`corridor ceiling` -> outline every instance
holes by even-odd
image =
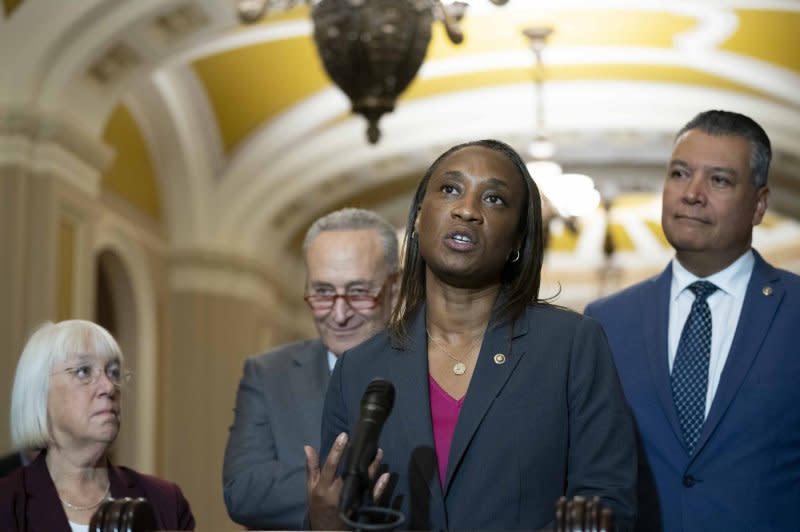
[[[399,100],[396,111],[381,120],[383,137],[377,147],[366,144],[364,119],[350,114],[347,99],[329,81],[315,52],[307,6],[271,13],[255,26],[241,26],[230,0],[3,0],[0,22],[0,127],[10,128],[11,117],[37,115],[110,147],[104,185],[128,198],[156,220],[176,249],[202,248],[251,256],[253,250],[298,252],[300,238],[312,219],[344,204],[376,208],[401,225],[412,189],[432,158],[452,144],[474,138],[497,137],[525,150],[534,130],[533,55],[521,30],[545,24],[556,30],[545,52],[545,119],[558,148],[556,157],[565,168],[593,172],[602,188],[618,190],[658,190],[674,132],[698,111],[713,108],[736,110],[752,116],[766,127],[777,152],[771,177],[772,209],[800,220],[800,1],[512,0],[502,8],[483,0],[472,0],[464,21],[465,43],[453,46],[437,23],[421,73]]]

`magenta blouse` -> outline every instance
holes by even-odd
[[[457,400],[452,397],[429,375],[429,392],[433,432],[440,484],[443,488],[446,477],[450,449],[453,436],[464,398]]]

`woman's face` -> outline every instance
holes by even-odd
[[[481,146],[468,146],[453,153],[441,161],[431,176],[415,223],[420,245],[420,252],[431,273],[451,285],[464,287],[479,288],[499,282],[510,254],[520,246],[519,222],[527,194],[522,177],[512,162],[503,153]]]
[[[72,354],[63,362],[56,364],[51,373],[48,400],[48,414],[51,433],[57,445],[71,448],[100,443],[111,444],[117,436],[120,425],[120,389],[108,375],[119,376],[121,370],[119,358],[99,356],[90,348],[84,352]],[[118,378],[112,379],[119,382]]]

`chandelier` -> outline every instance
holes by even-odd
[[[431,36],[433,21],[443,22],[449,39],[455,44],[462,42],[464,37],[460,24],[468,4],[460,1],[445,4],[440,0],[236,0],[237,11],[242,22],[253,23],[259,20],[269,11],[290,8],[303,3],[310,5],[314,29],[314,41],[325,69],[331,79],[349,98],[353,112],[364,116],[367,121],[367,139],[374,145],[380,138],[379,121],[382,115],[393,111],[397,97],[403,92],[415,77],[424,59]],[[489,0],[496,5],[504,5],[509,0]]]
[[[544,86],[545,76],[543,54],[548,38],[553,34],[553,29],[545,26],[526,28],[523,33],[528,39],[535,58],[534,73],[534,134],[528,150],[531,160],[527,165],[532,176],[543,194],[556,212],[552,214],[568,221],[567,227],[573,229],[574,225],[570,220],[590,213],[600,205],[600,195],[590,177],[582,174],[564,173],[562,167],[552,159],[556,152],[556,147],[547,130],[545,123]]]

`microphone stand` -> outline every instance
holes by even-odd
[[[368,487],[362,493],[359,505],[352,510],[353,518],[348,517],[344,511],[340,512],[340,517],[345,524],[357,532],[363,532],[390,531],[402,525],[405,521],[405,517],[403,513],[397,510],[391,508],[376,506],[373,499],[369,480],[365,474],[360,485]]]

